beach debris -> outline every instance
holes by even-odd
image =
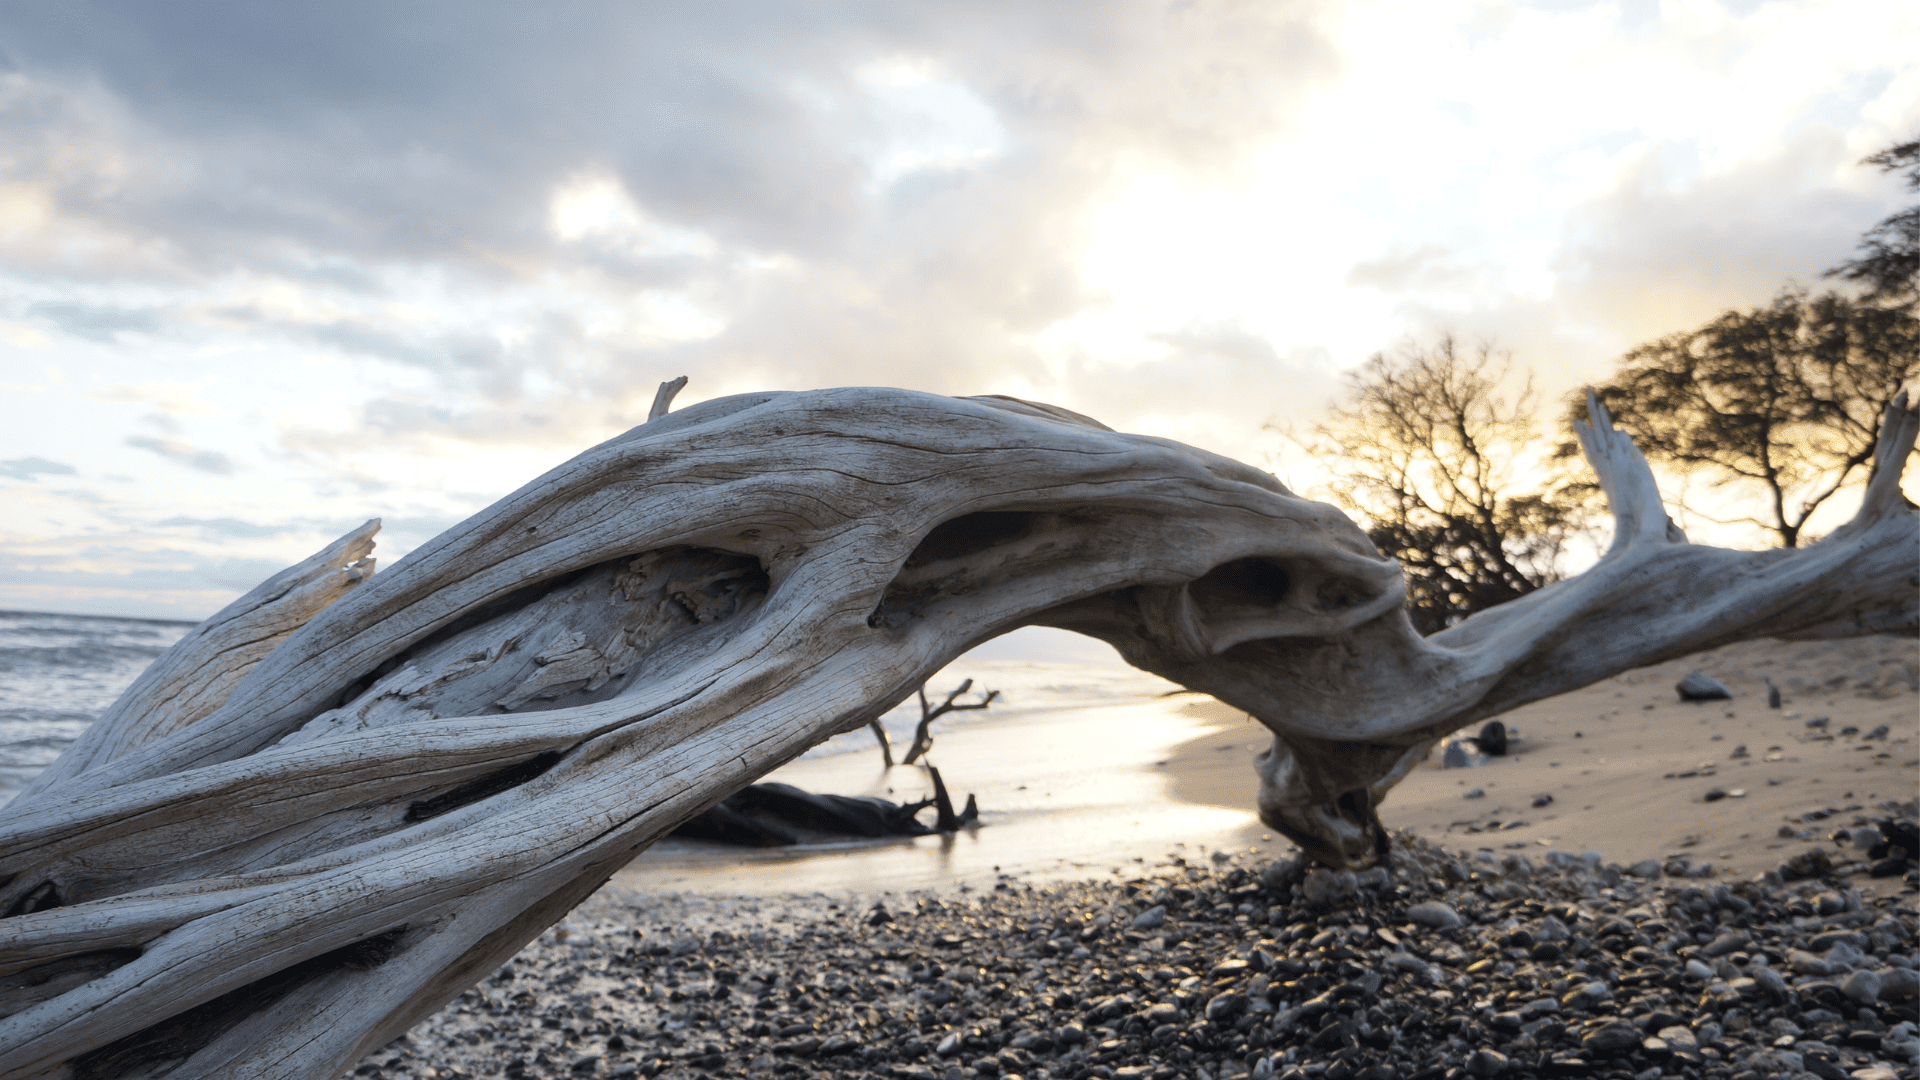
[[[1809,718],[1804,722],[1804,726],[1809,729],[1816,729],[1823,730],[1827,728],[1830,722],[1830,718],[1826,716],[1818,716]]]
[[[872,921],[879,908],[802,898],[717,902],[702,897],[598,895],[568,917],[569,936],[543,935],[494,976],[365,1060],[369,1075],[565,1076],[574,1062],[598,1059],[578,1076],[863,1075],[929,1080],[972,1069],[974,1076],[1302,1078],[1311,1064],[1331,1062],[1347,1077],[1792,1075],[1867,1077],[1884,1066],[1895,1078],[1920,1052],[1920,1030],[1910,1018],[1920,981],[1904,963],[1916,939],[1910,896],[1866,897],[1835,878],[1785,885],[1678,878],[1642,883],[1599,856],[1550,851],[1542,862],[1451,853],[1412,836],[1395,837],[1392,878],[1356,875],[1334,904],[1309,900],[1293,874],[1170,860],[1118,880],[910,894],[888,901],[893,921]],[[654,941],[693,941],[698,949],[680,956]],[[1083,936],[1090,912],[1109,917],[1104,931]],[[1139,916],[1158,911],[1158,924],[1141,930]]]
[[[1532,799],[1531,804],[1533,808],[1541,808],[1549,805],[1554,802],[1554,798],[1552,794],[1543,792],[1535,795]]]
[[[1695,671],[1690,673],[1677,683],[1675,688],[1682,701],[1728,700],[1733,697],[1732,692],[1723,684],[1699,671]]]
[[[1462,798],[1469,800],[1484,798],[1486,793],[1483,788],[1476,787],[1463,793]]]
[[[1505,756],[1508,751],[1509,733],[1507,727],[1502,721],[1492,720],[1483,725],[1475,739],[1482,753],[1492,756]]]
[[[1770,709],[1780,709],[1783,703],[1780,688],[1768,677],[1766,684],[1768,693],[1767,704]]]
[[[882,753],[884,767],[891,768],[894,764],[890,739],[884,725],[879,717],[875,717],[868,722],[868,728],[875,736]]]
[[[1719,788],[1713,788],[1706,791],[1702,797],[1704,802],[1712,802],[1721,800],[1727,797],[1727,792]]]
[[[1477,741],[1470,737],[1458,736],[1444,742],[1442,750],[1442,768],[1466,768],[1477,767],[1484,764],[1489,760],[1488,756],[1479,751]]]
[[[1830,873],[1833,867],[1832,860],[1822,848],[1811,848],[1786,860],[1776,872],[1783,881],[1791,881],[1823,877]]]
[[[801,842],[807,832],[832,836],[873,838],[925,835],[936,832],[950,832],[978,820],[976,799],[969,794],[966,809],[956,815],[937,769],[928,768],[935,789],[932,797],[904,805],[873,796],[846,796],[812,793],[785,783],[752,784],[674,829],[672,836],[754,847],[787,846]],[[938,814],[935,826],[930,829],[917,819],[918,812],[933,806]]]
[[[1738,744],[1729,755],[1729,759],[1739,759],[1748,757],[1749,753],[1745,744]]]
[[[924,682],[916,691],[922,715],[916,728],[913,740],[901,763],[908,765],[916,764],[931,748],[933,740],[930,725],[934,720],[950,712],[984,710],[1001,694],[998,690],[986,690],[978,702],[962,703],[957,700],[973,687],[973,679],[966,679],[937,706],[931,705],[927,696]]]

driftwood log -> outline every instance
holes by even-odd
[[[180,641],[0,819],[0,1077],[322,1077],[335,1075],[486,975],[671,828],[829,736],[865,725],[971,646],[1025,624],[1063,627],[1110,641],[1129,662],[1251,712],[1275,732],[1259,762],[1261,818],[1331,865],[1367,856],[1383,836],[1374,807],[1437,739],[1467,724],[1628,669],[1753,636],[1841,636],[1915,628],[1919,520],[1897,486],[1920,421],[1904,397],[1887,413],[1875,472],[1854,520],[1806,549],[1742,552],[1690,545],[1667,518],[1647,464],[1599,410],[1581,439],[1618,518],[1612,549],[1589,571],[1422,640],[1403,614],[1400,571],[1334,508],[1295,496],[1265,472],[1166,440],[1121,434],[1064,410],[1002,398],[953,399],[883,388],[743,395],[669,412],[667,387],[646,424],[587,451],[375,575],[369,560],[373,522],[259,587]]]

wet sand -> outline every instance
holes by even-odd
[[[1510,755],[1469,770],[1442,770],[1437,752],[1394,791],[1381,811],[1385,821],[1454,849],[1597,851],[1621,865],[1676,856],[1713,864],[1717,878],[1748,878],[1817,843],[1836,853],[1826,834],[1890,800],[1914,799],[1920,778],[1920,651],[1911,639],[1877,638],[1837,642],[1752,642],[1633,672],[1511,712],[1502,719],[1519,732]],[[940,736],[931,755],[957,800],[976,794],[983,826],[951,836],[758,851],[669,839],[614,878],[623,888],[730,895],[841,894],[1102,877],[1182,851],[1190,858],[1234,852],[1279,856],[1291,849],[1254,818],[1252,755],[1266,744],[1265,730],[1221,703],[1185,695],[1142,704],[972,720]],[[769,777],[815,791],[915,799],[930,792],[919,768],[882,769],[876,750],[795,762]],[[1672,685],[1692,669],[1717,677],[1735,693],[1732,701],[1681,703]],[[1866,734],[1882,723],[1891,729],[1883,741],[1840,734],[1849,725]],[[1783,688],[1783,708],[1767,708],[1766,677]],[[1900,878],[1876,883],[1860,875],[1861,886],[1898,889]],[[1806,811],[1832,809],[1830,818],[1801,820]],[[1805,722],[1828,716],[1825,730]]]
[[[615,878],[614,885],[648,890],[753,895],[800,893],[868,893],[953,886],[989,887],[998,881],[1041,882],[1101,876],[1180,850],[1203,853],[1259,848],[1276,857],[1289,848],[1257,823],[1250,800],[1179,798],[1169,777],[1187,771],[1181,751],[1218,727],[1214,720],[1188,714],[1176,700],[970,721],[939,736],[930,756],[959,806],[970,792],[978,799],[982,825],[952,835],[757,850],[669,838],[648,851]],[[876,750],[796,761],[766,778],[818,792],[880,796],[904,803],[931,794],[930,781],[918,766],[883,769]],[[1236,755],[1231,769],[1253,776],[1246,755]]]

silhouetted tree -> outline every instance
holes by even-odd
[[[1378,354],[1347,377],[1345,390],[1302,446],[1337,472],[1331,487],[1337,501],[1365,516],[1374,545],[1403,564],[1408,590],[1408,609],[1417,629],[1429,635],[1474,612],[1530,592],[1558,578],[1557,564],[1568,538],[1579,528],[1580,506],[1564,487],[1541,491],[1543,476],[1528,477],[1540,458],[1530,377],[1510,403],[1501,393],[1510,362],[1486,344],[1468,350],[1449,334],[1427,350],[1409,343],[1392,355]]]
[[[1767,502],[1766,515],[1741,518],[1775,533],[1785,548],[1799,545],[1808,518],[1843,486],[1865,480],[1886,404],[1920,372],[1920,324],[1911,305],[1882,304],[1833,293],[1810,296],[1804,290],[1788,289],[1767,306],[1726,312],[1701,328],[1664,337],[1626,353],[1612,382],[1595,389],[1653,463],[1706,475],[1715,485],[1757,485]],[[1568,400],[1569,417],[1586,415],[1583,394]]]
[[[1864,254],[1826,272],[1826,276],[1862,283],[1868,288],[1863,298],[1868,300],[1911,301],[1920,296],[1920,204],[1915,204],[1885,219],[1866,233],[1857,246]],[[1907,190],[1920,192],[1920,137],[1891,147],[1864,159],[1862,164],[1876,165],[1884,171],[1904,171]]]

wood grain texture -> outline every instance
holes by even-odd
[[[1478,719],[1648,663],[1751,636],[1914,631],[1918,518],[1898,491],[1918,423],[1904,397],[1894,409],[1860,516],[1801,551],[1731,552],[1688,544],[1667,519],[1646,462],[1600,413],[1582,438],[1620,521],[1608,556],[1585,574],[1421,639],[1405,618],[1400,572],[1336,509],[1294,495],[1263,471],[1166,440],[1121,434],[1068,411],[1025,402],[865,388],[733,396],[669,413],[673,386],[648,422],[549,472],[372,577],[372,522],[236,602],[165,655],[0,821],[0,1076],[326,1077],[337,1073],[481,978],[678,823],[832,735],[866,725],[967,649],[1022,625],[1062,626],[1111,641],[1130,662],[1251,712],[1276,734],[1260,761],[1262,817],[1332,865],[1364,857],[1380,837],[1373,809],[1437,738]]]

